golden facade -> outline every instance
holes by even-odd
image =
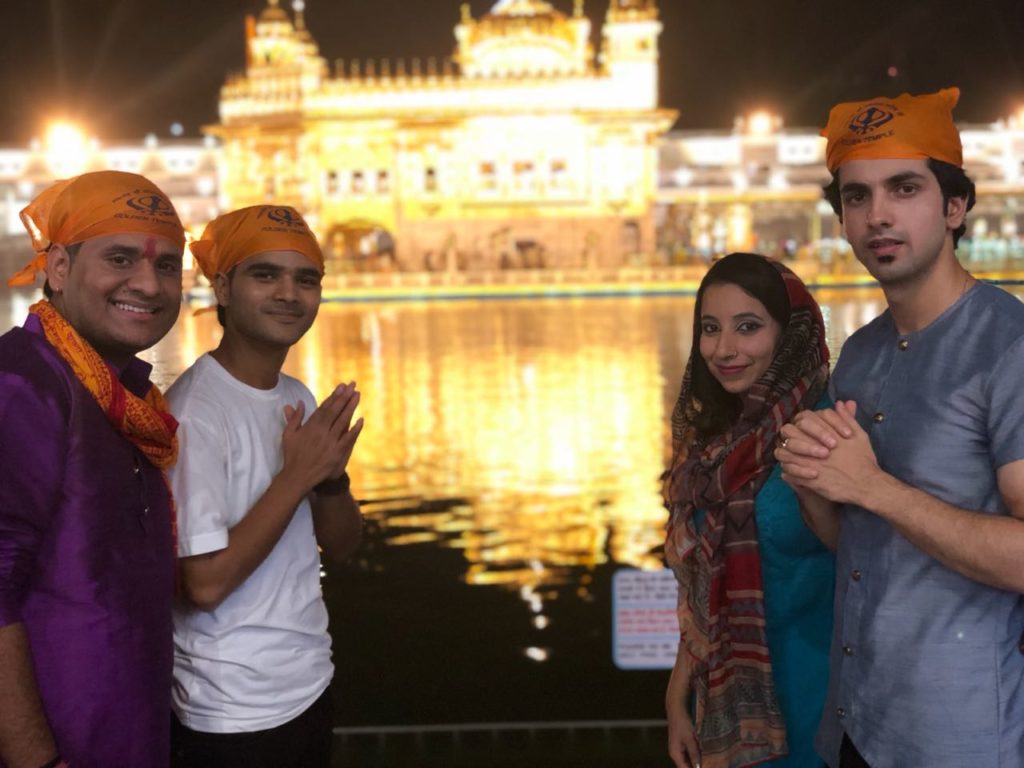
[[[657,187],[657,140],[672,124],[677,113],[657,107],[659,14],[654,0],[612,0],[602,27],[599,56],[594,55],[591,23],[578,0],[570,16],[541,0],[502,0],[477,20],[465,5],[455,30],[456,48],[450,60],[338,62],[332,72],[305,24],[302,1],[296,0],[292,15],[271,0],[258,18],[248,22],[246,70],[222,87],[219,124],[208,129],[222,141],[220,177],[222,201],[229,209],[272,201],[300,208],[321,238],[337,269],[466,270],[526,267],[617,267],[655,249],[653,206]]]

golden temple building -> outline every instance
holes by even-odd
[[[501,0],[477,20],[463,4],[450,60],[337,62],[332,71],[305,24],[302,0],[295,1],[291,14],[271,0],[257,18],[247,20],[247,67],[222,87],[219,123],[206,129],[221,140],[220,201],[228,209],[273,201],[303,210],[337,271],[440,271],[623,266],[655,250],[654,205],[658,181],[657,141],[675,121],[676,112],[658,107],[658,41],[661,25],[655,0],[612,0],[601,29],[599,52],[595,56],[591,22],[577,0],[570,16],[542,0]]]

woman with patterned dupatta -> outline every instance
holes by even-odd
[[[693,345],[673,418],[673,460],[663,489],[670,516],[664,553],[679,582],[680,646],[666,696],[670,754],[677,768],[736,768],[767,764],[775,768],[819,768],[824,762],[815,754],[813,740],[826,693],[834,579],[834,557],[805,525],[795,494],[783,480],[773,454],[780,429],[797,411],[827,406],[828,352],[820,309],[798,277],[781,264],[756,254],[732,253],[715,264],[703,279],[696,297]]]

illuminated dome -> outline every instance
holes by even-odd
[[[580,3],[576,2],[576,13],[570,18],[543,0],[499,0],[491,10],[477,21],[471,18],[468,7],[464,4],[462,20],[455,30],[459,48],[455,55],[467,77],[500,77],[533,74],[582,74],[588,71],[592,52],[589,43],[590,23],[581,13]]]
[[[515,17],[530,17],[534,18],[548,16],[556,17],[564,19],[564,15],[542,0],[500,0],[484,18],[491,18],[500,16]]]
[[[317,71],[322,68],[318,47],[305,25],[305,0],[293,0],[294,21],[285,9],[281,7],[280,0],[268,0],[257,18],[247,20],[247,41],[249,66],[274,68],[311,66],[311,71]]]
[[[261,12],[258,18],[258,24],[284,24],[289,28],[293,27],[287,14],[279,5],[279,0],[269,0],[268,5]]]

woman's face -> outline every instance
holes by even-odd
[[[711,373],[727,392],[738,395],[746,392],[766,371],[773,359],[782,335],[782,327],[768,312],[762,303],[735,284],[715,283],[706,288],[702,298],[699,351]]]

